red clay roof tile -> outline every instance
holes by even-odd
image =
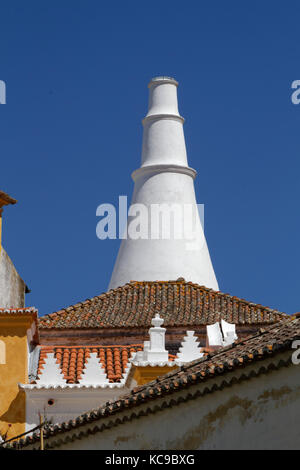
[[[127,367],[132,352],[136,352],[143,349],[143,345],[135,344],[136,345],[122,346],[115,345],[113,346],[43,346],[41,348],[38,367],[38,374],[41,374],[45,360],[48,354],[49,353],[53,353],[60,366],[66,381],[71,384],[77,383],[82,377],[82,373],[86,362],[91,352],[95,352],[99,358],[110,382],[120,382]],[[120,353],[122,356],[122,361],[120,361]]]
[[[265,324],[271,324],[287,316],[276,310],[246,301],[242,299],[182,280],[178,281],[132,282],[123,286],[51,314],[40,317],[39,324],[41,329],[53,328],[57,329],[74,328],[95,328],[150,327],[153,316],[158,313],[165,319],[164,326],[200,326],[214,323],[222,318],[230,323],[238,325]]]

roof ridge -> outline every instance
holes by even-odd
[[[194,283],[190,281],[180,280],[172,280],[168,281],[132,281],[116,288],[102,293],[96,296],[87,299],[81,302],[78,302],[69,306],[50,313],[42,316],[40,318],[41,321],[48,319],[51,319],[54,315],[73,310],[84,305],[92,303],[95,300],[100,300],[103,298],[114,296],[117,292],[121,292],[125,289],[133,288],[136,286],[159,285],[159,284],[170,285],[179,285],[190,286],[196,289],[202,290],[208,293],[213,293],[219,296],[232,299],[246,304],[252,306],[263,309],[266,311],[278,314],[284,316],[288,315],[287,314],[276,309],[271,308],[267,306],[257,303],[226,293],[219,291],[214,291],[213,289]]]

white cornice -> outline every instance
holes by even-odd
[[[142,124],[145,125],[148,121],[163,120],[174,120],[184,124],[185,120],[182,116],[174,114],[171,114],[165,113],[163,114],[156,114],[148,115],[144,118],[142,120]]]
[[[163,76],[160,76],[152,78],[148,85],[148,89],[149,88],[154,85],[163,84],[167,84],[167,83],[175,85],[176,87],[178,86],[178,82],[173,77]]]
[[[135,182],[140,176],[146,176],[150,174],[163,173],[167,172],[185,174],[195,179],[197,172],[196,170],[190,167],[178,165],[168,164],[159,164],[155,165],[146,165],[139,168],[132,173],[132,178]]]
[[[51,384],[44,385],[34,384],[23,384],[19,383],[18,385],[20,390],[30,391],[51,390],[64,390],[68,389],[71,390],[94,389],[106,389],[121,388],[125,387],[125,384],[120,382],[116,382],[114,383],[110,383],[96,384],[98,385],[92,384],[67,384],[63,385]]]
[[[176,363],[173,361],[158,362],[140,361],[133,361],[132,364],[133,365],[136,367],[149,367],[147,366],[154,367],[167,367],[165,366],[171,367],[176,366]]]

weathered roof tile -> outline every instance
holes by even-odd
[[[93,328],[150,327],[153,316],[158,312],[164,319],[164,326],[200,326],[214,323],[222,318],[227,321],[236,325],[271,324],[287,316],[276,310],[256,304],[192,283],[178,280],[176,281],[132,282],[108,292],[45,316],[41,317],[39,321],[40,329]]]
[[[41,348],[38,367],[38,374],[42,373],[43,365],[48,354],[53,352],[66,380],[70,384],[78,383],[82,376],[83,371],[88,358],[92,352],[95,352],[100,360],[110,382],[120,382],[126,369],[129,364],[129,360],[132,352],[136,352],[143,349],[143,345],[135,344],[134,345],[124,346],[120,346],[116,345],[112,346],[42,346]],[[120,353],[122,356],[122,361],[120,361]]]

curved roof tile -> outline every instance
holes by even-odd
[[[164,326],[200,326],[214,323],[222,318],[227,321],[238,325],[265,324],[271,324],[287,316],[283,313],[236,297],[182,280],[176,281],[132,282],[108,292],[40,318],[39,325],[40,329],[91,328],[97,328],[150,327],[153,316],[158,313],[165,319]]]

